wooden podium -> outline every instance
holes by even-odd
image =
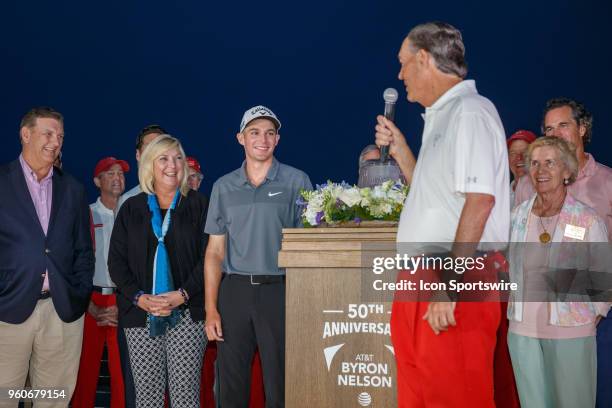
[[[286,407],[379,407],[390,408],[396,406],[396,390],[395,363],[389,328],[391,302],[371,302],[370,295],[362,285],[365,274],[373,274],[368,256],[394,256],[397,228],[393,227],[357,227],[353,228],[328,228],[284,229],[282,247],[279,253],[279,266],[286,268]]]

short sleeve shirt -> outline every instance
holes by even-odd
[[[278,267],[278,253],[281,248],[282,229],[300,226],[300,210],[297,203],[301,189],[311,190],[312,186],[309,178],[304,172],[280,163],[275,159],[263,183],[256,187],[249,182],[246,173],[246,162],[240,168],[222,177],[214,183],[211,195],[205,230],[209,235],[226,235],[226,252],[222,267],[225,273],[251,275],[281,275],[285,273],[284,269]]]
[[[115,218],[113,210],[105,207],[99,196],[95,203],[90,204],[90,208],[92,217],[92,222],[95,253],[95,268],[93,284],[100,287],[114,287],[116,286],[110,277],[107,264],[110,241]]]
[[[495,203],[486,223],[481,242],[486,243],[507,243],[509,238],[510,210],[508,157],[503,126],[495,106],[487,99],[477,93],[474,81],[468,80],[459,83],[450,89],[431,106],[426,109],[422,144],[417,161],[410,190],[401,215],[397,238],[398,242],[425,243],[446,243],[454,241],[465,198],[465,193],[482,193],[494,196]]]

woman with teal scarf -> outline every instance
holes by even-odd
[[[160,135],[150,143],[142,153],[139,164],[139,181],[143,192],[127,200],[119,211],[112,234],[108,260],[110,274],[118,289],[119,325],[125,331],[136,390],[137,407],[163,407],[165,391],[168,387],[171,407],[200,407],[199,394],[201,368],[206,341],[203,326],[203,256],[207,241],[204,229],[208,204],[206,197],[189,189],[187,182],[188,174],[185,154],[179,141],[168,135]]]

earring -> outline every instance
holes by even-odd
[[[568,185],[569,184],[569,180],[570,179],[566,178],[563,180],[564,185]]]

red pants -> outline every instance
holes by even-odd
[[[495,403],[497,408],[519,408],[520,404],[507,343],[507,339],[509,324],[507,317],[507,302],[500,303],[501,309],[501,319],[497,334],[497,341],[494,360],[494,383]]]
[[[72,399],[72,406],[76,408],[90,408],[95,406],[95,397],[104,345],[106,343],[107,347],[111,389],[111,408],[121,408],[125,407],[124,394],[124,386],[119,355],[116,327],[102,326],[97,326],[96,320],[87,312],[85,316],[83,342],[79,370],[76,387]],[[108,307],[116,304],[115,295],[104,295],[93,291],[91,300],[99,307]]]
[[[436,335],[423,317],[427,311],[430,302],[422,300],[429,298],[430,293],[420,292],[404,294],[396,292],[391,319],[391,332],[397,366],[398,408],[455,408],[495,408],[494,395],[494,358],[501,311],[499,302],[489,301],[457,302],[454,315],[457,324]],[[492,261],[486,262],[485,270],[465,277],[469,281],[496,279],[496,269]],[[414,275],[404,272],[400,273],[398,279],[436,281],[437,272],[429,270],[420,270]],[[483,298],[489,300],[497,299],[497,294]]]
[[[450,326],[448,330],[436,336],[427,321],[422,319],[427,310],[429,302],[394,302],[391,321],[391,329],[397,367],[398,408],[438,407],[442,408],[483,408],[494,407],[493,363],[497,329],[500,317],[500,308],[498,303],[488,302],[458,302],[455,311],[456,326]]]

